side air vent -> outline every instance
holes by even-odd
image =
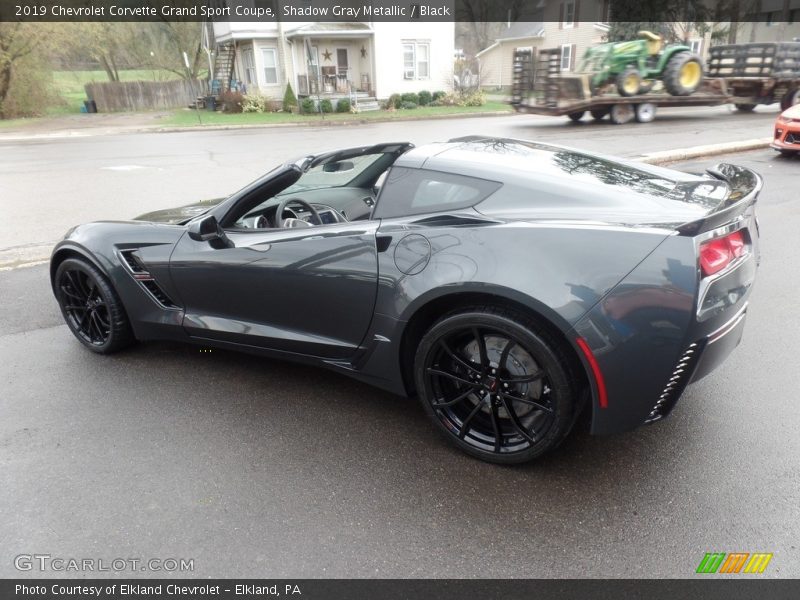
[[[144,267],[141,263],[138,258],[135,254],[135,250],[128,250],[124,251],[119,252],[132,273],[148,273]]]
[[[680,357],[673,372],[667,382],[664,389],[644,423],[652,423],[661,419],[669,414],[686,387],[695,369],[702,351],[702,346],[700,342],[691,344]]]
[[[140,282],[162,306],[169,308],[177,308],[175,304],[157,284],[154,279],[142,280]]]
[[[132,276],[157,303],[165,308],[175,309],[179,307],[164,291],[157,283],[138,256],[135,249],[119,251],[127,269]]]

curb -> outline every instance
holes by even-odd
[[[772,140],[768,138],[741,141],[699,146],[688,148],[663,151],[645,154],[638,158],[637,161],[655,165],[659,165],[672,162],[708,156],[740,152],[759,149],[768,148]]]

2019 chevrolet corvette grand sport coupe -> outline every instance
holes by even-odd
[[[180,340],[321,365],[398,394],[419,397],[428,415],[448,440],[472,456],[498,463],[524,463],[559,445],[583,411],[594,434],[619,432],[662,419],[672,410],[686,385],[714,370],[740,341],[757,264],[759,235],[754,206],[763,181],[752,171],[726,163],[695,175],[527,141],[472,136],[418,147],[405,143],[388,143],[309,156],[281,165],[226,199],[144,215],[131,222],[96,222],[72,228],[53,251],[50,269],[53,290],[69,329],[84,346],[98,353],[116,352],[138,340]]]

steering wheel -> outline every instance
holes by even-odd
[[[295,204],[299,205],[311,213],[311,218],[315,221],[312,223],[296,219],[294,221],[305,223],[307,227],[316,224],[321,224],[322,222],[317,210],[314,207],[304,200],[300,198],[289,198],[281,201],[276,210],[275,219],[275,228],[283,228],[289,219],[285,220],[282,216],[283,212],[287,208],[289,204]]]

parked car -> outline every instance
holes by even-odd
[[[147,215],[130,222],[95,222],[73,228],[54,248],[50,268],[53,290],[69,329],[85,347],[100,354],[121,350],[137,340],[179,340],[320,365],[404,396],[418,396],[436,427],[457,447],[478,458],[499,463],[524,463],[559,445],[584,410],[593,434],[619,432],[661,419],[671,411],[687,384],[704,376],[722,362],[740,340],[757,263],[759,235],[754,206],[763,181],[754,171],[724,163],[699,176],[536,142],[472,136],[415,148],[410,143],[388,143],[309,156],[281,165],[227,199]]]
[[[783,112],[777,117],[774,128],[774,138],[770,146],[785,155],[790,156],[797,154],[800,149],[800,104],[796,104]]]

